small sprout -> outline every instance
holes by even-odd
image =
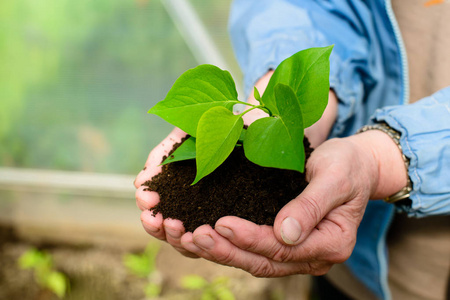
[[[186,275],[181,280],[181,286],[186,289],[193,291],[199,291],[201,295],[200,294],[200,299],[205,300],[234,300],[235,298],[234,294],[229,288],[229,281],[228,277],[223,276],[215,278],[212,282],[207,281],[206,279],[201,276],[197,275]]]
[[[254,88],[254,96],[257,101],[261,102],[261,97],[259,92],[257,88],[255,86]]]
[[[320,119],[328,103],[329,83],[329,59],[333,46],[319,48],[311,48],[296,53],[282,62],[274,72],[262,96],[254,87],[254,95],[260,105],[252,105],[239,101],[234,81],[228,72],[211,65],[201,65],[186,72],[178,78],[165,98],[150,109],[149,113],[155,114],[188,133],[191,137],[161,164],[196,158],[197,173],[193,185],[212,172],[226,160],[236,146],[243,146],[245,154],[248,160],[264,167],[271,167],[304,172],[305,152],[303,144],[304,130]],[[256,108],[265,112],[270,116],[255,121],[245,131],[242,116]],[[238,115],[233,114],[233,107],[237,104],[244,104],[252,106]]]
[[[25,269],[31,269],[34,271],[34,275],[36,282],[41,288],[50,290],[55,294],[61,299],[65,296],[69,288],[69,281],[67,277],[62,273],[54,270],[53,261],[51,255],[44,251],[42,251],[32,248],[27,251],[19,258],[18,263],[20,268]]]
[[[123,263],[130,273],[140,278],[145,278],[147,281],[143,291],[148,299],[152,299],[157,297],[161,294],[161,289],[162,279],[160,274],[156,268],[156,258],[160,248],[160,243],[149,243],[146,248],[144,252],[139,254],[132,254],[128,253],[123,256]]]

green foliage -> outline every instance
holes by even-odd
[[[274,72],[263,95],[255,88],[254,95],[261,105],[255,105],[238,115],[233,114],[233,105],[241,103],[237,98],[234,82],[229,73],[211,65],[201,65],[184,73],[175,83],[164,100],[155,105],[149,112],[158,115],[170,123],[181,128],[196,139],[190,140],[189,145],[172,155],[170,161],[196,158],[197,172],[193,185],[212,172],[225,161],[235,146],[243,144],[246,157],[251,161],[262,166],[293,170],[303,172],[305,163],[305,153],[303,144],[304,130],[320,119],[328,103],[329,81],[329,59],[333,46],[319,48],[312,48],[301,51],[283,61]],[[269,117],[257,120],[250,125],[246,133],[243,129],[243,121],[242,116],[254,109],[260,109],[268,113]],[[195,155],[191,144],[195,142]]]
[[[217,67],[205,64],[187,71],[178,78],[164,100],[159,102],[148,111],[157,115],[195,137],[197,134],[197,126],[202,115],[208,110],[217,106],[222,106],[230,108],[237,103],[237,94],[234,82],[229,72],[224,71]]]
[[[144,252],[139,254],[125,254],[123,258],[123,263],[130,273],[140,278],[145,278],[147,281],[145,285],[143,290],[145,294],[148,299],[152,299],[158,297],[160,294],[162,289],[161,284],[162,281],[159,273],[156,268],[156,258],[160,248],[160,243],[149,243],[146,248]]]
[[[196,155],[196,140],[194,137],[190,137],[182,143],[174,152],[174,153],[166,158],[160,165],[164,165],[173,162],[192,159],[195,159]]]
[[[146,284],[144,288],[144,292],[147,298],[151,299],[154,298],[158,297],[161,293],[161,285],[160,283],[150,282]]]
[[[51,255],[46,252],[42,251],[32,248],[24,253],[19,259],[18,263],[21,269],[32,269],[34,272],[34,276],[37,283],[41,288],[47,289],[55,293],[58,297],[62,299],[65,295],[68,290],[69,286],[69,282],[67,277],[62,273],[54,270],[53,261]]]
[[[249,126],[244,143],[244,150],[247,157],[250,161],[265,167],[272,167],[295,170],[302,172],[304,171],[305,157],[303,142],[303,131],[302,112],[294,92],[289,86],[280,83],[275,86],[276,105],[278,112],[274,117],[268,117],[256,120]]]
[[[146,248],[144,252],[140,254],[131,254],[129,253],[124,255],[123,259],[123,263],[130,272],[131,273],[141,278],[145,278],[151,275],[156,269],[155,265],[156,261],[156,257],[160,249],[160,245],[156,243],[149,243]]]
[[[212,282],[207,281],[206,279],[198,275],[189,275],[181,278],[181,286],[186,289],[194,291],[200,291],[201,293],[200,299],[205,300],[233,300],[235,299],[234,295],[228,286],[228,278],[223,276],[215,278]]]
[[[299,52],[282,62],[277,68],[272,76],[264,93],[262,96],[261,101],[272,113],[277,114],[279,107],[276,102],[275,87],[278,83],[282,83],[291,87],[297,96],[299,102],[303,112],[303,116],[304,128],[307,128],[319,120],[327,104],[329,89],[329,59],[333,46],[318,48],[310,48]]]
[[[209,174],[225,161],[234,148],[241,134],[244,125],[242,117],[238,115],[235,115],[230,111],[223,107],[214,107],[204,113],[198,123],[196,150],[197,156],[196,155],[197,174],[193,184],[197,183],[200,179]]]

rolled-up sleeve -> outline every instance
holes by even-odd
[[[412,202],[411,206],[399,206],[400,209],[404,210],[411,216],[421,217],[431,215],[450,215],[450,86],[411,105],[387,107],[376,111],[373,119],[377,122],[383,121],[402,134],[400,141],[404,154],[410,159],[409,174],[413,187],[410,198]]]
[[[235,0],[232,5],[229,22],[229,32],[236,56],[244,74],[244,90],[247,98],[258,79],[271,69],[275,69],[283,60],[301,50],[313,47],[321,47],[335,44],[330,57],[330,86],[336,94],[339,100],[337,120],[329,137],[349,135],[369,120],[375,108],[387,105],[383,99],[394,99],[393,95],[386,96],[386,91],[399,90],[400,84],[398,70],[386,70],[386,68],[396,64],[395,44],[390,36],[383,39],[383,47],[390,49],[383,52],[379,41],[384,22],[378,21],[373,9],[364,1],[350,1],[332,0],[328,1],[298,0]],[[387,87],[386,84],[392,84],[395,88]],[[384,57],[388,53],[393,57]],[[386,80],[388,73],[390,80]]]

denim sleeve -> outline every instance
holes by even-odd
[[[379,122],[383,121],[402,134],[400,142],[404,153],[410,160],[410,165],[408,171],[413,187],[410,198],[412,202],[412,206],[399,206],[411,216],[420,217],[431,215],[450,215],[450,86],[430,96],[410,105],[402,106],[392,106],[377,110],[374,116],[374,121]]]
[[[281,61],[301,50],[312,47],[335,45],[330,57],[330,86],[335,92],[339,100],[337,120],[330,137],[352,134],[349,124],[351,122],[355,130],[368,121],[376,108],[385,106],[384,99],[394,99],[396,96],[381,94],[398,88],[402,84],[394,81],[395,89],[383,86],[386,81],[385,62],[389,61],[388,66],[396,65],[396,57],[384,57],[378,40],[383,39],[383,47],[389,47],[388,53],[396,53],[392,39],[384,36],[380,30],[382,22],[376,20],[375,9],[365,1],[347,1],[335,0],[325,1],[303,0],[234,0],[231,9],[229,21],[229,32],[236,56],[244,74],[244,90],[247,97],[258,79],[271,69],[275,69]],[[375,102],[370,99],[369,93],[374,94]],[[397,71],[389,71],[391,79]]]

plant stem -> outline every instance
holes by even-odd
[[[247,110],[244,111],[240,114],[238,115],[241,117],[245,114],[255,109],[260,109],[269,114],[270,117],[272,115],[269,109],[268,109],[263,105],[256,105],[248,104],[251,106],[253,106]]]

